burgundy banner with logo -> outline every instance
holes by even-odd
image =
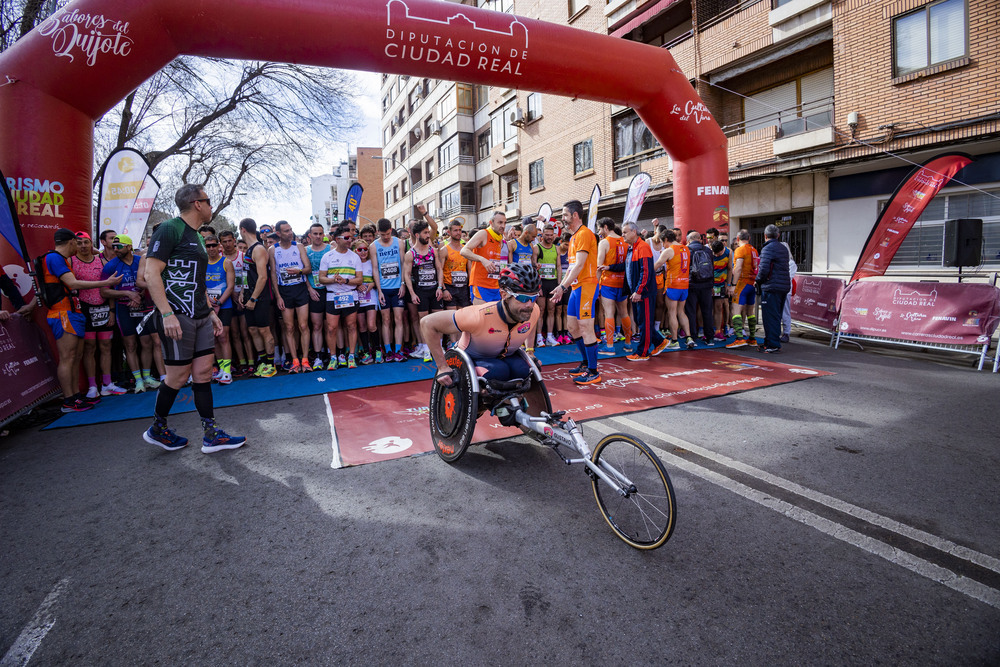
[[[572,418],[582,420],[643,410],[768,386],[832,373],[778,363],[770,359],[746,358],[709,349],[695,353],[666,354],[642,364],[633,364],[617,358],[600,361],[602,383],[581,388],[574,385],[570,376],[571,364],[543,367],[542,372],[554,409],[567,411]],[[428,422],[430,380],[394,385],[389,393],[381,386],[328,395],[335,435],[335,468],[363,464],[433,451]],[[485,414],[477,421],[473,443],[522,435],[519,427],[502,427],[495,418]]]
[[[842,301],[839,330],[843,333],[884,337],[917,342],[973,345],[986,343],[997,327],[1000,314],[1000,289],[986,284],[956,283],[908,283],[867,281],[853,283],[846,288]]]
[[[824,277],[803,275],[796,275],[794,279],[795,287],[795,295],[790,298],[790,312],[793,320],[809,323],[832,331],[836,325],[837,316],[845,286],[845,282],[840,279]]]
[[[884,275],[895,254],[916,221],[939,190],[947,184],[957,172],[973,161],[971,157],[961,153],[952,153],[935,157],[912,171],[896,190],[883,210],[863,248],[849,283],[865,277]]]
[[[0,382],[5,390],[0,393],[0,423],[4,423],[24,409],[59,392],[54,366],[44,344],[44,339],[35,323],[19,314],[0,322]]]

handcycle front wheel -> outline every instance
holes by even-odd
[[[670,537],[676,524],[676,500],[670,479],[661,461],[644,442],[630,435],[618,433],[606,436],[597,445],[592,454],[592,461],[617,483],[612,486],[596,475],[591,475],[595,497],[602,515],[618,537],[634,548],[648,550],[662,546]]]

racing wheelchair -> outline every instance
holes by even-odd
[[[525,434],[551,449],[567,464],[582,464],[591,481],[596,501],[603,516],[618,537],[634,548],[648,550],[662,546],[670,538],[676,522],[676,501],[670,478],[661,461],[644,442],[628,434],[612,434],[605,437],[591,450],[578,424],[565,417],[565,411],[554,412],[539,369],[533,358],[522,349],[517,350],[532,370],[524,380],[500,381],[488,380],[477,375],[474,362],[465,351],[455,348],[446,353],[445,359],[452,382],[451,386],[444,386],[436,380],[432,382],[429,410],[431,437],[438,455],[447,463],[454,463],[462,457],[472,440],[478,418],[488,412],[504,426],[518,426]]]

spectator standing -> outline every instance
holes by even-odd
[[[154,233],[145,264],[145,279],[157,312],[152,316],[163,336],[163,353],[167,371],[166,381],[160,385],[155,402],[153,423],[143,436],[146,441],[167,450],[177,450],[187,445],[187,439],[179,436],[167,426],[167,417],[180,390],[191,376],[194,402],[202,421],[203,430],[202,453],[211,453],[244,446],[246,437],[229,435],[218,426],[215,420],[211,383],[215,337],[223,332],[223,324],[208,304],[205,281],[208,257],[202,236],[195,230],[212,219],[211,201],[201,185],[185,184],[174,195],[180,215],[161,224]]]
[[[797,272],[797,264],[792,255],[790,247],[787,242],[781,242],[789,252],[789,275],[791,287],[786,297],[782,318],[782,332],[780,340],[783,343],[789,342],[792,324],[790,310],[791,297],[794,292],[794,278]]]
[[[779,241],[780,233],[776,225],[770,224],[765,228],[764,235],[766,241],[760,253],[760,262],[757,274],[757,284],[761,294],[761,305],[765,335],[764,344],[757,349],[761,352],[770,353],[780,352],[781,319],[787,295],[791,288],[789,265],[790,254],[786,246]]]
[[[714,330],[713,292],[714,282],[714,257],[712,251],[701,242],[701,233],[694,231],[688,233],[687,240],[687,245],[691,255],[690,276],[687,299],[685,305],[686,313],[689,323],[696,323],[700,310],[702,325],[702,340],[706,345],[711,344]]]

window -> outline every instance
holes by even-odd
[[[512,115],[516,108],[516,100],[512,99],[491,114],[491,139],[494,146],[504,143],[509,145],[516,141],[517,133],[517,127],[510,123]]]
[[[492,207],[494,203],[493,183],[491,182],[480,186],[480,209],[487,209]]]
[[[544,187],[544,159],[540,159],[529,164],[529,189],[534,190],[538,188]]]
[[[432,157],[425,162],[425,180],[428,181],[432,180],[434,177],[434,161]]]
[[[458,147],[456,139],[452,139],[438,148],[439,156],[438,161],[442,172],[446,171],[451,168],[458,155]]]
[[[744,133],[763,128],[777,125],[784,137],[831,126],[833,122],[833,103],[834,85],[832,68],[826,68],[749,96],[744,101]]]
[[[473,86],[465,84],[456,84],[457,104],[457,110],[459,114],[471,115],[475,112],[474,95],[474,91]]]
[[[390,193],[387,191],[385,194],[386,205],[387,207],[391,204],[390,197]]]
[[[592,138],[585,141],[575,144],[573,148],[574,154],[574,174],[579,174],[593,169]]]
[[[893,24],[894,68],[896,76],[902,75],[967,55],[967,22],[965,0],[943,0],[895,18]]]
[[[490,142],[491,132],[489,128],[480,134],[477,139],[478,147],[477,156],[478,160],[488,159],[490,155],[490,150],[491,146]]]
[[[985,265],[1000,266],[1000,189],[983,192],[966,192],[946,195],[940,194],[932,199],[903,242],[892,261],[892,268],[909,267],[941,267],[942,263],[944,239],[944,221],[963,218],[979,218],[983,220],[983,261]],[[884,208],[887,202],[882,201],[879,208]]]
[[[528,94],[527,101],[527,116],[526,120],[531,121],[540,118],[542,114],[542,105],[541,94],[537,93]]]
[[[399,153],[399,161],[402,162],[406,157],[406,147],[405,143],[401,145],[400,144]]]
[[[445,94],[439,104],[439,118],[442,124],[457,110],[457,95],[454,87]]]
[[[663,150],[653,135],[634,111],[630,111],[613,117],[615,179],[623,178],[638,173],[640,169],[641,159],[634,156],[640,155],[646,160],[663,154]]]
[[[477,5],[482,8],[508,13],[513,13],[513,0],[477,0]]]
[[[476,85],[474,89],[474,106],[476,110],[478,110],[487,105],[489,101],[489,87],[484,85]]]
[[[568,0],[568,17],[571,18],[579,12],[585,7],[589,6],[589,0]]]
[[[392,199],[394,203],[399,200],[398,185],[395,186],[393,186]]]
[[[440,171],[443,172],[460,163],[472,164],[475,160],[473,150],[473,135],[470,133],[460,133],[452,137],[439,147],[439,159]]]

